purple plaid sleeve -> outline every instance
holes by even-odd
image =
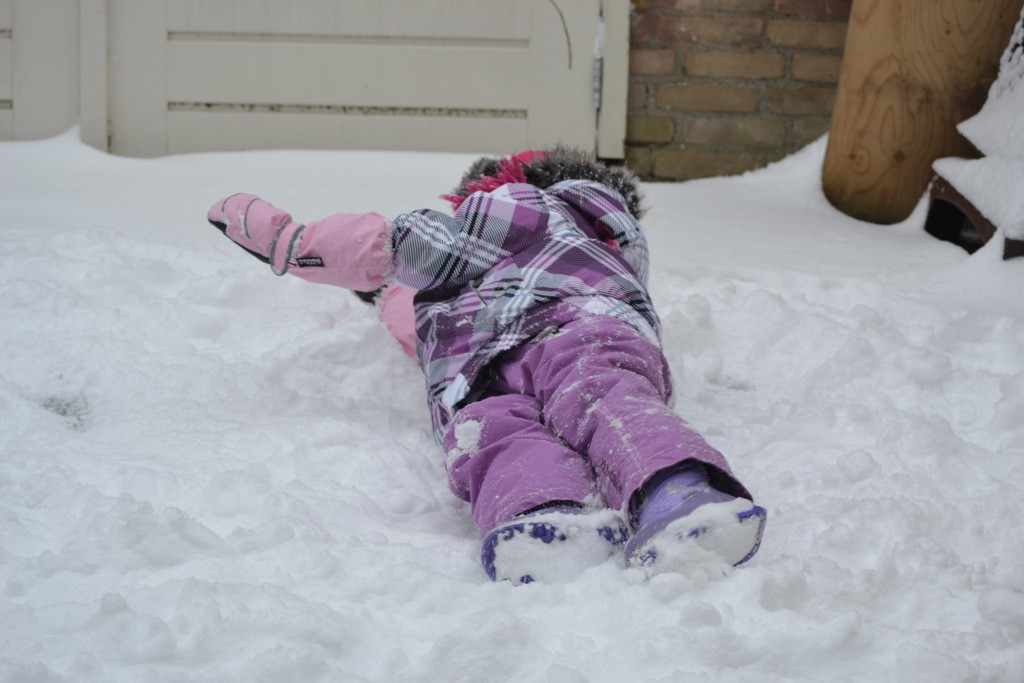
[[[393,243],[397,280],[416,290],[453,289],[480,277],[513,254],[517,253],[536,241],[548,228],[550,212],[542,192],[531,185],[510,185],[507,193],[475,193],[464,202],[454,217],[437,211],[424,209],[400,215],[394,221]]]

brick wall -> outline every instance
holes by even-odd
[[[645,179],[678,180],[737,173],[757,168],[791,153],[828,131],[851,0],[632,0],[627,163]]]

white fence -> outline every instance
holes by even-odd
[[[84,140],[95,147],[130,156],[155,156],[182,152],[267,148],[344,148],[498,152],[564,143],[595,150],[603,157],[622,158],[625,126],[628,37],[628,0],[303,0],[0,0],[0,139],[27,139],[56,134],[79,119]]]
[[[30,139],[50,136],[64,131],[77,120],[79,87],[77,3],[70,0],[0,0],[0,139]]]

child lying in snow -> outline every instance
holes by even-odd
[[[564,579],[605,560],[622,547],[628,564],[657,567],[683,552],[715,553],[733,566],[749,560],[758,549],[766,515],[732,474],[724,458],[670,409],[671,377],[659,343],[660,324],[646,289],[647,245],[636,219],[641,215],[637,182],[627,170],[607,166],[578,151],[558,148],[475,162],[451,196],[455,216],[423,208],[389,220],[377,214],[337,214],[305,226],[254,195],[237,194],[214,204],[207,217],[231,239],[271,266],[273,272],[348,288],[377,303],[387,328],[424,369],[435,436],[443,449],[451,490],[471,505],[472,517],[483,538],[482,563],[490,579],[518,582]]]

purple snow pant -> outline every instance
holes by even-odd
[[[443,446],[449,462],[449,483],[454,493],[471,503],[473,520],[482,534],[520,513],[553,501],[592,502],[596,493],[608,507],[630,513],[634,495],[655,473],[692,459],[707,464],[713,486],[733,495],[752,498],[733,476],[723,456],[694,431],[668,405],[672,385],[668,365],[661,351],[628,324],[608,316],[592,316],[571,322],[552,335],[525,344],[500,356],[493,365],[494,379],[485,397],[460,409],[447,431]]]

